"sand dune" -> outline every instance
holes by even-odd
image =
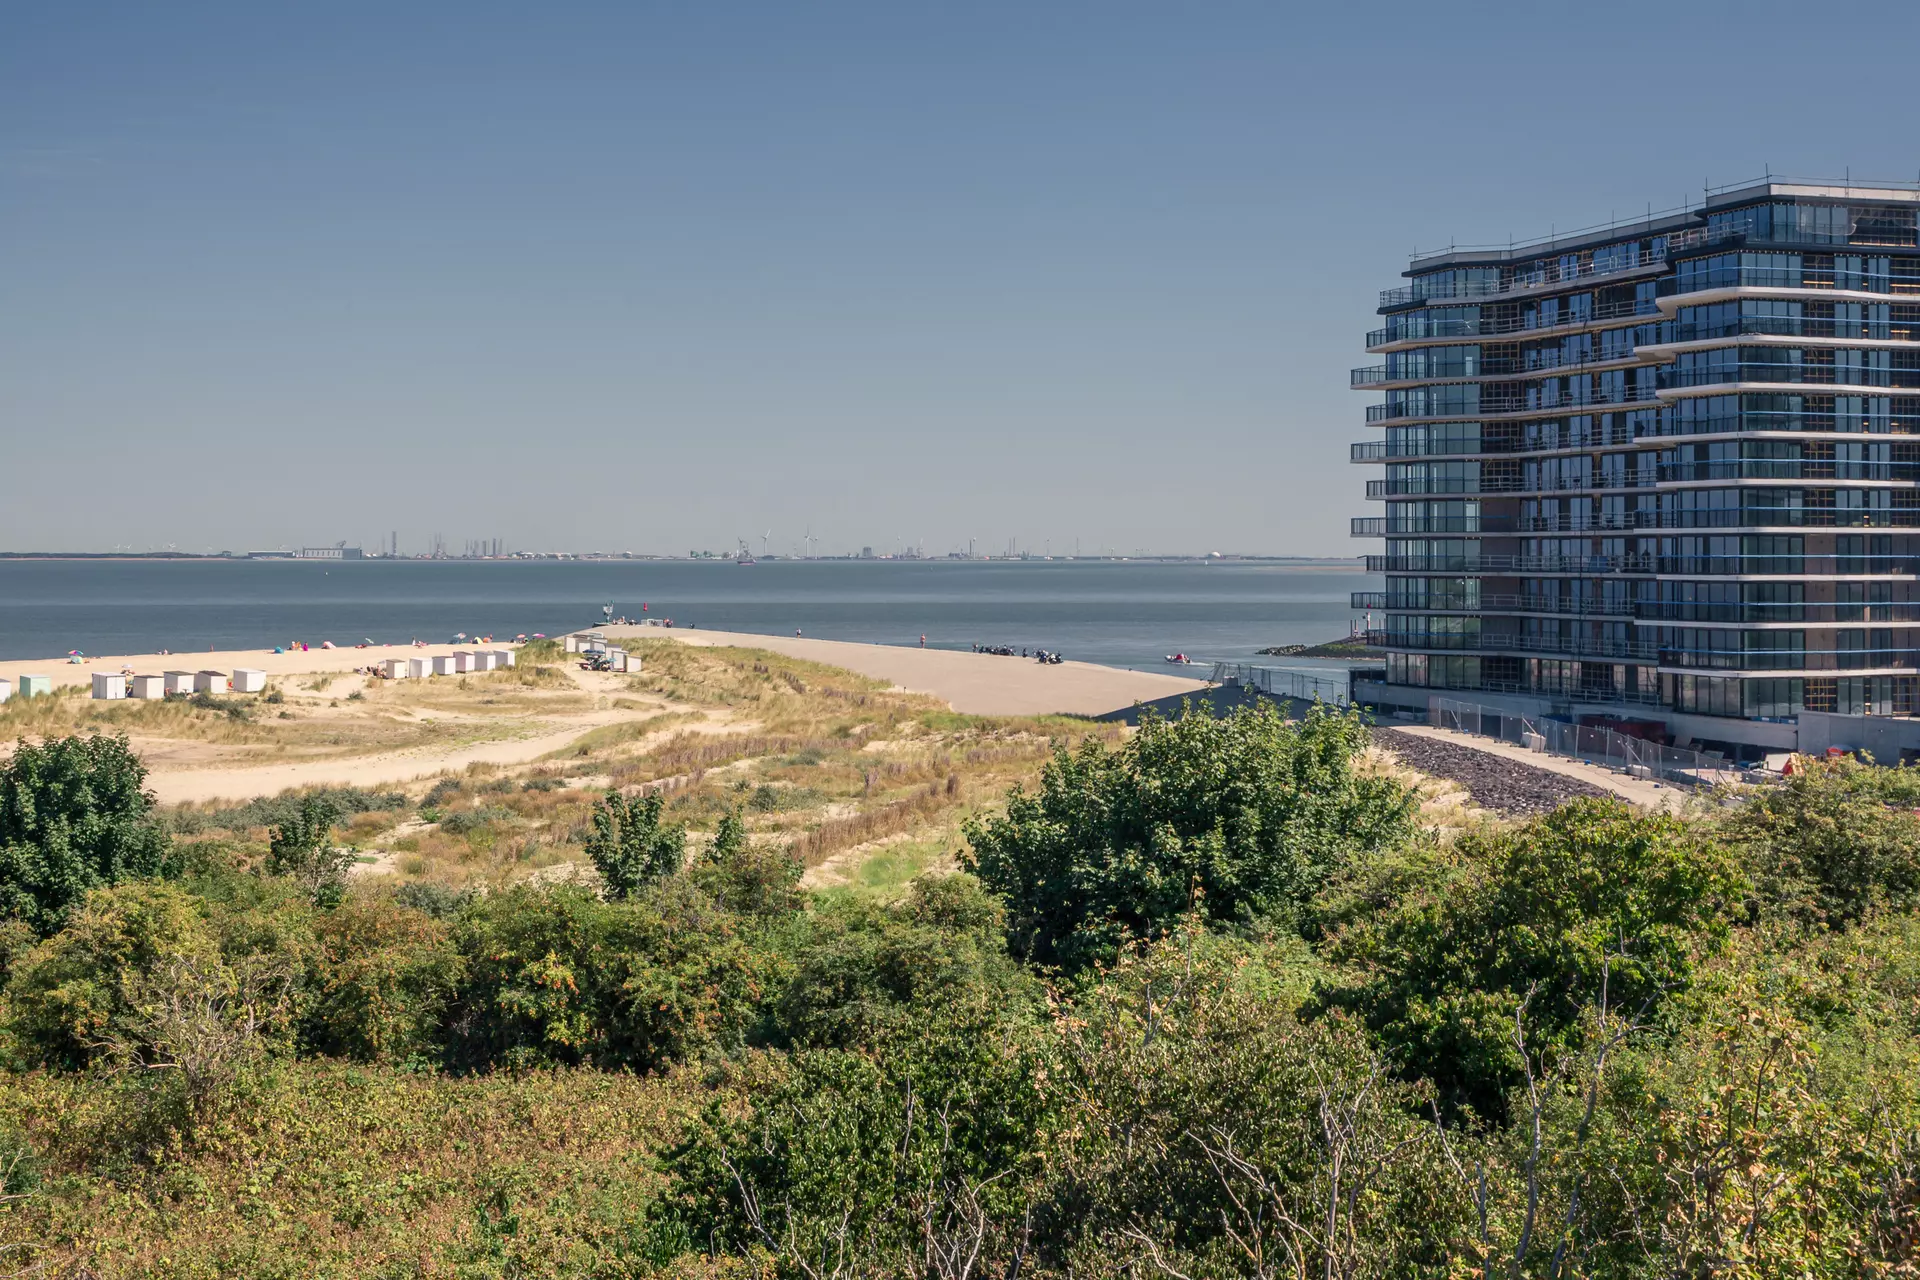
[[[754,647],[889,681],[899,688],[939,696],[960,713],[987,715],[1028,715],[1058,713],[1097,716],[1205,688],[1204,681],[1181,676],[1140,672],[1079,662],[1043,666],[1033,660],[973,653],[793,637],[645,627],[599,627],[610,638],[668,639],[695,645]]]

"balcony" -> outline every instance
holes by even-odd
[[[1364,633],[1368,644],[1391,649],[1415,651],[1464,651],[1526,653],[1621,659],[1658,660],[1661,652],[1655,644],[1643,641],[1572,638],[1486,633],[1405,633],[1376,630]]]
[[[1377,385],[1387,381],[1386,367],[1382,365],[1354,369],[1350,371],[1350,388],[1357,388]]]
[[[1920,464],[1801,458],[1797,459],[1736,459],[1659,465],[1658,478],[1664,483],[1752,479],[1756,480],[1823,481],[1841,480],[1899,482],[1911,483],[1920,480]]]
[[[1386,533],[1386,519],[1383,515],[1376,517],[1352,517],[1350,537],[1358,538],[1384,537]]]
[[[1350,608],[1356,610],[1384,610],[1386,606],[1386,592],[1369,591],[1350,593]]]
[[[1659,307],[1649,299],[1596,305],[1579,315],[1554,316],[1551,323],[1542,323],[1537,313],[1522,313],[1509,319],[1497,319],[1486,315],[1475,321],[1457,321],[1427,326],[1428,332],[1407,332],[1424,326],[1404,326],[1397,335],[1391,327],[1368,331],[1364,343],[1370,350],[1397,342],[1443,342],[1503,335],[1574,331],[1617,320],[1659,315]]]
[[[1524,556],[1483,554],[1473,559],[1451,556],[1376,555],[1364,556],[1365,570],[1370,573],[1421,573],[1426,574],[1493,575],[1562,574],[1594,575],[1615,573],[1648,574],[1655,572],[1655,557],[1640,555],[1606,556],[1599,555],[1577,556],[1540,555]]]
[[[1460,302],[1577,287],[1588,281],[1620,276],[1658,273],[1666,268],[1664,257],[1654,256],[1646,259],[1599,266],[1589,260],[1571,272],[1555,268],[1515,274],[1498,281],[1459,282],[1428,281],[1381,291],[1378,304],[1382,310],[1418,302]]]
[[[1354,463],[1369,463],[1382,461],[1387,455],[1387,442],[1380,440],[1354,442],[1350,447],[1350,461]]]

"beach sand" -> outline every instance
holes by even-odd
[[[151,654],[90,656],[84,664],[71,664],[66,657],[0,662],[0,678],[10,680],[17,693],[22,674],[49,676],[54,686],[89,686],[93,673],[117,673],[130,666],[134,674],[157,675],[173,670],[230,672],[238,667],[261,670],[271,677],[351,671],[376,664],[390,657],[431,657],[466,650],[515,648],[509,641],[498,639],[491,643],[436,644],[417,647],[407,644],[389,644],[364,648],[341,648],[276,654],[269,650],[215,651],[179,651],[166,655]]]
[[[670,639],[686,644],[758,648],[888,681],[902,689],[938,696],[960,713],[997,716],[1061,713],[1098,717],[1142,703],[1196,692],[1207,687],[1202,680],[1168,674],[1139,672],[1079,662],[1043,666],[1034,660],[973,653],[793,637],[661,628],[612,626],[599,628],[610,639]]]
[[[1044,667],[1031,659],[755,634],[616,626],[600,628],[610,639],[631,638],[767,650],[884,680],[904,690],[935,695],[961,713],[1006,716],[1057,713],[1097,716],[1203,689],[1202,680],[1071,662]],[[270,747],[258,747],[259,765],[242,758],[204,759],[164,742],[135,742],[150,758],[149,788],[162,803],[244,800],[305,786],[379,787],[399,784],[480,763],[508,766],[528,763],[566,747],[588,731],[650,714],[607,705],[627,684],[622,676],[577,671],[569,655],[565,668],[580,692],[594,695],[596,710],[564,714],[538,712],[498,726],[502,736],[479,742],[437,744],[320,759],[288,759]],[[97,671],[157,674],[172,670],[255,668],[284,683],[291,677],[350,672],[390,657],[432,657],[463,649],[512,647],[498,640],[489,645],[395,645],[281,653],[260,650],[99,656],[79,665],[60,659],[0,662],[0,677],[15,682],[24,674],[45,675],[58,687],[87,686]],[[287,685],[291,705],[311,706],[341,697],[342,687],[318,696]],[[730,732],[742,727],[717,722],[679,727],[697,732]]]

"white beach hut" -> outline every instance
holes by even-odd
[[[424,657],[409,657],[407,661],[409,678],[425,678],[432,674],[432,659]]]
[[[499,665],[499,655],[493,651],[475,651],[472,656],[475,670],[484,672],[496,669]]]
[[[18,681],[18,692],[22,698],[30,698],[38,696],[49,696],[52,692],[52,684],[50,676],[34,674],[22,674]]]
[[[384,670],[387,677],[393,679],[403,679],[409,676],[410,659],[402,657],[390,657],[384,660]]]
[[[111,700],[124,699],[127,693],[125,676],[119,673],[97,672],[92,674],[92,698],[102,700]]]
[[[194,676],[194,692],[221,693],[226,692],[229,686],[229,680],[226,672],[208,669],[196,672]]]
[[[511,668],[515,666],[515,655],[513,650],[509,649],[492,651],[500,666],[506,668]]]
[[[472,651],[456,651],[452,654],[453,668],[456,673],[464,673],[476,670],[475,655]]]
[[[164,695],[188,695],[195,691],[195,673],[190,671],[168,671],[162,676]]]
[[[233,691],[241,693],[262,693],[266,686],[266,674],[264,670],[257,669],[237,668],[232,672],[231,683]]]
[[[165,677],[158,675],[135,675],[129,682],[129,697],[146,700],[156,700],[164,698],[166,691]]]
[[[580,642],[580,636],[573,634],[568,634],[563,639],[564,652],[573,653],[579,652]]]
[[[0,704],[9,700],[12,694],[12,685],[11,681],[4,679],[0,679]]]
[[[629,655],[624,649],[610,645],[605,651],[610,670],[614,672],[625,672],[629,670]]]
[[[438,655],[431,659],[433,675],[451,675],[456,673],[455,661],[452,655]]]

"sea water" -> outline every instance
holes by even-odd
[[[675,626],[904,645],[966,650],[975,644],[1052,649],[1073,660],[1163,670],[1165,655],[1308,668],[1318,663],[1255,657],[1259,647],[1336,640],[1349,632],[1351,591],[1378,590],[1381,582],[1350,562],[958,561],[764,561],[747,567],[728,561],[278,561],[0,560],[0,659],[54,657],[75,649],[94,655],[269,648],[289,643],[446,642],[458,635],[558,634],[598,623],[609,604],[615,616],[670,618]]]

